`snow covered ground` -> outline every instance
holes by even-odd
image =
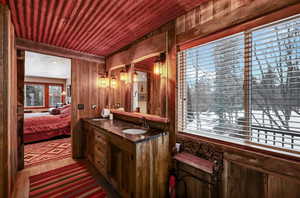
[[[285,130],[280,128],[273,123],[270,123],[268,116],[264,115],[262,111],[252,111],[252,118],[251,120],[252,124],[250,137],[246,135],[247,133],[242,125],[237,124],[238,118],[240,123],[243,122],[244,113],[241,111],[233,114],[233,118],[231,122],[227,121],[226,123],[219,124],[219,120],[218,115],[214,112],[207,112],[189,114],[188,119],[181,124],[188,130],[201,134],[201,132],[211,133],[229,137],[232,137],[250,140],[257,143],[265,144],[283,148],[291,149],[300,150],[300,116],[296,112],[292,112],[289,122],[290,131],[288,135]],[[270,114],[274,120],[283,128],[280,123],[280,119],[275,115],[275,112],[270,112]],[[284,118],[283,114],[279,113],[280,118]]]

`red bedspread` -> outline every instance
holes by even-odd
[[[51,138],[56,136],[65,135],[70,135],[70,128],[71,116],[69,115],[47,115],[49,116],[45,116],[26,118],[24,120],[24,141],[25,143],[37,141]]]

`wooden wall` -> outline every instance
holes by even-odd
[[[190,150],[197,148],[201,143],[205,143],[215,148],[224,155],[223,166],[222,181],[219,187],[219,197],[230,198],[250,198],[254,197],[263,198],[279,198],[286,197],[293,198],[300,197],[300,158],[271,152],[262,152],[261,150],[249,149],[252,147],[234,145],[218,141],[208,138],[197,137],[177,132],[177,142],[183,139],[195,142]],[[198,39],[204,39],[208,36],[220,32],[226,32],[228,28],[234,27],[250,20],[256,19],[259,17],[265,18],[265,15],[294,5],[300,1],[294,0],[253,0],[249,1],[241,0],[211,0],[180,17],[176,21],[176,32],[177,46],[189,45],[189,42],[194,42]],[[209,189],[208,185],[204,185],[192,178],[185,180],[188,184],[188,193],[187,198],[193,197],[211,197],[206,189]],[[183,192],[183,188],[181,183],[177,190],[180,196]],[[288,14],[286,14],[278,15],[277,18]]]
[[[176,19],[176,26],[177,44],[181,44],[195,39],[204,37],[208,35],[228,28],[269,13],[299,2],[298,0],[232,0],[209,0],[198,7]]]
[[[72,150],[74,158],[80,158],[84,157],[83,154],[82,144],[81,137],[81,123],[79,120],[82,118],[93,117],[100,116],[100,111],[106,104],[106,92],[103,91],[102,92],[97,83],[98,73],[101,73],[103,71],[104,65],[98,63],[90,62],[83,60],[72,59],[71,63],[72,77],[71,75],[72,83],[72,120],[71,124],[72,136],[72,144],[73,142]],[[84,110],[78,110],[78,104],[84,104]],[[92,105],[96,105],[96,109],[92,109]]]
[[[14,183],[16,178],[17,168],[17,83],[12,83],[17,81],[16,52],[15,46],[15,42],[14,29],[10,19],[10,14],[9,10],[6,6],[0,5],[0,45],[1,43],[0,52],[0,197],[10,197]]]

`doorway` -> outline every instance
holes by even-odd
[[[19,155],[19,164],[19,169],[23,167],[27,168],[45,163],[51,161],[64,159],[72,156],[71,125],[71,65],[71,60],[66,58],[51,56],[27,51],[19,53],[23,57],[23,68],[24,66],[23,77],[18,82],[18,88],[23,90],[18,92],[18,102],[22,104],[23,110],[18,112],[23,119],[23,127],[18,131],[21,142]],[[19,63],[18,67],[22,66]]]

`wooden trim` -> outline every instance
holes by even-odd
[[[81,52],[65,48],[55,46],[47,44],[32,41],[19,38],[17,38],[16,41],[16,48],[22,50],[30,51],[40,53],[56,56],[73,59],[80,59],[92,62],[103,63],[105,63],[105,59],[103,56],[99,56],[91,54]]]
[[[300,3],[295,5],[294,5],[266,15],[235,26],[227,28],[209,35],[204,36],[187,41],[181,41],[180,37],[177,40],[179,46],[179,50],[183,50],[197,46],[206,43],[228,36],[254,28],[260,26],[280,20],[300,13]]]

